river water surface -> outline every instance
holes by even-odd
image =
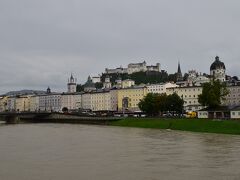
[[[85,180],[147,180],[170,179],[212,179],[240,179],[240,136],[213,134],[195,133],[174,131],[116,127],[87,125],[51,124],[21,124],[17,125],[0,125],[0,180],[74,180],[78,179]]]

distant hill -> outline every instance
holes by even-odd
[[[22,90],[18,91],[12,91],[8,92],[5,94],[4,95],[10,96],[25,95],[34,95],[45,94],[46,92],[47,91],[35,90]]]
[[[134,80],[137,85],[142,84],[146,84],[150,83],[151,84],[162,83],[172,81],[176,82],[176,74],[169,74],[165,71],[163,70],[160,72],[151,71],[147,72],[138,72],[131,74],[102,74],[101,79],[102,82],[104,82],[105,78],[107,75],[110,76],[110,79],[113,84],[114,84],[117,78],[119,77],[123,80],[127,79],[131,79]]]

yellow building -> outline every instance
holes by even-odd
[[[140,100],[144,98],[147,94],[147,87],[130,87],[132,88],[118,89],[114,90],[118,92],[116,93],[117,97],[117,107],[118,111],[123,111],[127,110],[132,111],[139,111],[138,102],[139,104]]]
[[[18,96],[20,97],[16,97],[15,102],[15,110],[19,112],[28,111],[30,111],[30,96]]]
[[[3,96],[1,97],[0,98],[0,112],[3,112],[7,110],[7,106],[8,96]]]

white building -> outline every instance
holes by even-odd
[[[121,88],[126,88],[133,87],[135,85],[135,81],[130,79],[126,79],[121,82],[122,83]]]
[[[201,119],[207,119],[209,115],[208,116],[208,111],[206,110],[201,110],[197,112],[197,117]]]
[[[156,93],[161,94],[166,93],[166,89],[169,88],[174,88],[179,86],[173,83],[168,82],[168,83],[153,84],[147,85],[146,84],[147,90],[147,92],[150,93]]]
[[[119,67],[119,68],[112,69],[106,68],[105,71],[106,74],[123,74],[128,73],[128,69],[126,68]]]
[[[106,89],[110,89],[112,86],[110,79],[111,78],[107,75],[105,78],[105,80],[103,84],[103,88]]]
[[[227,87],[228,92],[229,90],[229,94],[224,98],[226,99],[222,101],[222,104],[226,106],[239,106],[240,104],[240,86],[229,86],[230,87]]]
[[[240,119],[240,107],[238,107],[240,106],[236,107],[232,109],[231,108],[230,115],[231,119]]]
[[[39,107],[40,111],[57,112],[61,112],[62,109],[60,108],[62,107],[61,104],[61,94],[59,93],[51,93],[51,91],[49,87],[47,90],[47,94],[43,95],[39,95]]]
[[[101,81],[101,77],[99,76],[94,76],[91,78],[93,83],[100,83]]]
[[[184,100],[184,110],[189,111],[196,111],[200,110],[204,108],[198,101],[198,95],[202,94],[202,89],[204,88],[200,87],[190,86],[189,87],[185,87],[167,88],[166,90],[166,94],[169,95],[175,93],[181,98]]]
[[[211,82],[210,81],[210,79],[205,76],[201,75],[197,76],[193,83],[194,83],[195,86],[201,86],[205,83]]]

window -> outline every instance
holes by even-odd
[[[235,112],[232,112],[232,115],[235,115]]]

